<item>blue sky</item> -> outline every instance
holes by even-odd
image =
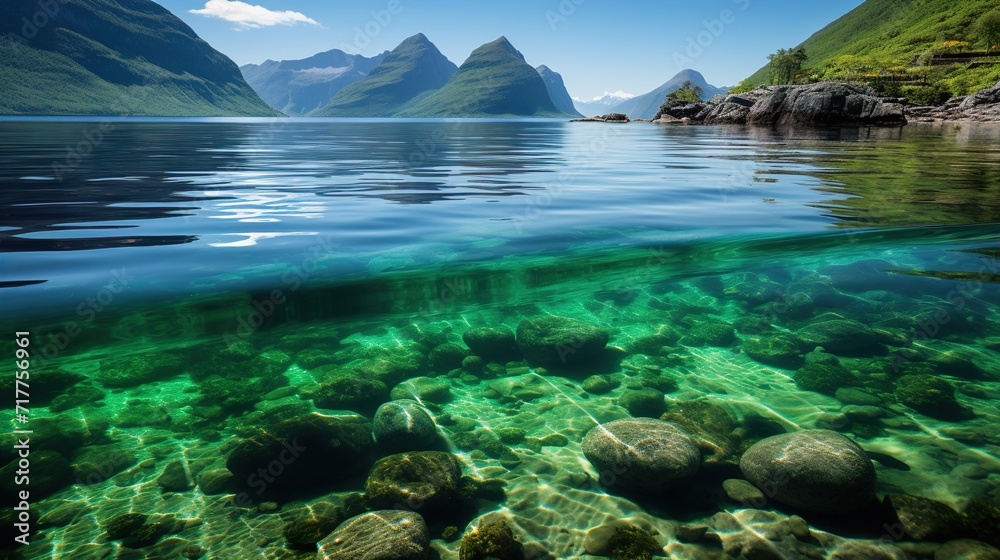
[[[687,66],[702,72],[710,83],[719,86],[732,85],[766,63],[766,56],[779,48],[794,46],[825,25],[861,4],[863,0],[695,0],[509,0],[488,2],[479,0],[248,0],[158,0],[187,23],[204,39],[239,64],[304,57],[333,48],[369,55],[391,49],[407,37],[422,31],[449,58],[459,66],[473,49],[504,34],[534,67],[543,63],[563,75],[571,95],[588,99],[610,90],[641,94],[653,89]]]

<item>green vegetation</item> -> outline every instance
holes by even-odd
[[[983,15],[976,23],[973,30],[977,37],[985,43],[987,54],[991,51],[994,46],[1000,43],[1000,10],[994,10]]]
[[[68,0],[66,4],[58,3],[59,12],[40,26],[26,26],[21,18],[32,20],[39,5],[33,2],[0,2],[0,114],[65,115],[276,116],[281,114],[267,106],[245,82],[235,64],[198,37],[190,28],[167,10],[149,0],[134,0],[124,4],[107,0]]]
[[[871,84],[883,94],[907,96],[915,103],[936,103],[953,95],[966,95],[995,84],[1000,78],[1000,58],[983,59],[984,51],[974,51],[974,45],[984,43],[984,27],[990,27],[994,17],[987,15],[996,11],[994,0],[969,0],[961,2],[946,0],[869,0],[819,31],[798,46],[808,57],[798,81],[839,80]],[[737,93],[774,81],[789,81],[786,76],[773,76],[771,64],[760,69],[732,91]],[[945,60],[942,55],[959,55]]]
[[[662,548],[648,532],[635,527],[618,527],[608,541],[613,560],[650,560],[654,554],[662,552]]]
[[[669,101],[680,101],[697,102],[701,101],[704,94],[704,89],[689,80],[684,82],[680,88],[666,95],[666,99]]]
[[[808,57],[803,48],[795,49],[780,49],[775,53],[768,56],[770,73],[773,83],[780,84],[794,83],[801,78],[803,66]]]
[[[508,41],[504,36],[476,49],[441,89],[415,99],[394,116],[401,117],[503,117],[510,116],[563,117],[567,116],[555,107],[544,83],[536,70],[525,62],[524,58]]]
[[[451,62],[421,33],[405,40],[385,57],[380,65],[365,78],[341,89],[331,100],[327,106],[315,112],[313,116],[354,117],[391,117],[407,103],[424,93],[440,88],[455,74],[457,67]]]

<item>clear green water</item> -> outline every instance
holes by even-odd
[[[798,511],[773,502],[753,509],[726,496],[721,481],[742,476],[736,462],[744,449],[764,436],[818,427],[851,436],[875,458],[879,494],[904,493],[931,498],[960,511],[1000,495],[1000,358],[998,224],[1000,161],[996,129],[922,129],[788,133],[722,129],[624,128],[612,158],[580,169],[561,187],[548,177],[573,164],[568,154],[603,133],[552,123],[463,128],[437,161],[373,178],[327,171],[399,163],[399,154],[365,153],[361,126],[339,148],[347,155],[305,156],[320,130],[283,129],[279,139],[247,140],[255,125],[225,124],[177,148],[155,143],[194,124],[146,124],[131,132],[148,139],[46,192],[41,164],[30,170],[31,151],[11,148],[3,201],[8,237],[3,240],[5,330],[32,330],[33,374],[31,403],[33,539],[16,553],[25,558],[313,558],[317,551],[290,549],[285,528],[318,515],[340,520],[365,491],[370,464],[305,421],[367,427],[376,406],[412,388],[438,425],[437,448],[457,456],[464,476],[504,481],[504,494],[480,492],[467,508],[422,506],[436,555],[457,559],[461,538],[484,520],[505,518],[531,558],[584,558],[588,530],[621,519],[651,532],[673,558],[716,558],[748,534],[765,535],[786,558],[829,556],[850,540],[873,541],[891,532],[877,511],[848,518]],[[607,481],[582,453],[583,436],[600,422],[662,414],[701,437],[704,461],[697,476],[659,496],[630,491]],[[462,335],[475,327],[509,327],[545,314],[572,318],[605,330],[610,342],[600,356],[564,368],[533,365],[513,354],[491,366],[471,360]],[[246,443],[299,436],[307,449],[265,485],[247,476]],[[118,266],[137,277],[98,313],[75,310]],[[126,513],[146,514],[147,543],[108,538],[108,527]],[[152,214],[111,215],[64,206],[74,192],[109,209],[156,207]],[[253,233],[310,232],[278,244],[272,236],[226,253],[219,240]],[[143,160],[137,171],[126,164],[142,151],[204,154],[180,166]],[[217,220],[224,205],[276,212],[276,221]],[[101,175],[122,177],[145,173],[147,191],[101,186]],[[247,153],[235,167],[218,169],[206,153],[233,153],[235,145]],[[705,522],[718,541],[678,536],[678,526]],[[417,143],[428,131],[394,133],[377,125],[371,135]],[[417,205],[367,196],[391,183]],[[802,515],[813,538],[790,537],[788,515]],[[4,444],[4,486],[11,496],[12,441]],[[844,329],[816,344],[816,328],[833,320]],[[300,192],[279,200],[265,195],[292,189],[291,180],[302,181]],[[472,194],[492,180],[501,183],[482,201]],[[343,203],[309,205],[333,189]],[[796,340],[795,350],[769,354],[783,340]],[[554,195],[548,204],[525,203],[540,192]],[[47,140],[33,150],[58,152],[59,141]],[[732,183],[745,161],[754,171]],[[42,209],[23,204],[32,191]],[[390,453],[373,445],[372,461]]]

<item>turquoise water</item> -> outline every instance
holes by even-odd
[[[586,558],[588,530],[623,521],[650,533],[673,558],[706,558],[738,550],[750,532],[763,533],[786,558],[819,557],[885,536],[881,514],[846,519],[773,501],[753,508],[727,497],[722,480],[744,478],[737,460],[755,441],[779,433],[831,428],[858,442],[875,461],[878,498],[899,492],[931,499],[970,515],[1000,495],[1000,356],[998,234],[1000,230],[1000,128],[970,126],[794,131],[716,127],[619,126],[555,121],[404,121],[201,119],[87,120],[0,120],[0,322],[6,332],[31,331],[33,452],[42,473],[32,484],[35,537],[22,557],[315,557],[316,545],[291,546],[306,518],[325,534],[364,507],[383,510],[370,462],[398,451],[369,441],[350,451],[327,442],[368,440],[375,408],[391,399],[414,396],[433,419],[439,436],[425,447],[453,454],[462,473],[506,488],[416,509],[429,525],[430,547],[442,558],[458,557],[463,534],[504,518],[530,558]],[[703,451],[699,473],[664,499],[608,483],[582,450],[584,435],[600,422],[661,416],[692,433]],[[571,318],[605,334],[607,344],[584,358],[582,338],[570,339],[562,364],[533,357],[520,327],[547,315]],[[246,450],[264,437],[312,439],[318,421],[326,442],[260,493],[248,475],[262,459]],[[464,335],[484,326],[516,330],[518,348],[476,357]],[[788,515],[802,515],[813,537],[790,536]],[[963,527],[925,540],[991,536]],[[693,538],[684,531],[702,524],[719,537]],[[134,513],[149,516],[109,538]],[[887,540],[910,552],[913,535]]]

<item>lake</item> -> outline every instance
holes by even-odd
[[[366,440],[377,406],[391,399],[412,398],[432,417],[438,436],[419,448],[450,452],[466,475],[506,486],[458,506],[422,495],[433,548],[444,558],[455,557],[466,525],[489,511],[502,511],[532,558],[569,558],[583,553],[586,532],[617,517],[655,533],[676,558],[706,558],[718,543],[677,538],[677,524],[718,523],[721,510],[762,532],[793,512],[804,516],[818,541],[781,545],[787,555],[825,555],[852,539],[871,542],[887,532],[876,514],[848,520],[771,500],[764,514],[728,499],[721,481],[740,477],[739,455],[762,438],[799,430],[830,429],[854,439],[874,459],[879,495],[907,493],[940,501],[958,510],[1000,493],[1000,323],[1000,127],[965,125],[800,130],[574,123],[555,120],[91,119],[0,119],[0,323],[8,333],[30,331],[32,458],[33,529],[45,530],[20,552],[27,558],[111,553],[123,545],[101,536],[126,514],[145,513],[144,537],[126,542],[124,556],[285,557],[289,528],[310,515],[339,520],[357,511],[371,462],[400,449]],[[690,431],[703,453],[699,472],[667,501],[607,479],[582,450],[583,438],[595,425],[631,417],[662,417]],[[258,490],[255,468],[272,464],[276,441],[308,441],[305,451]],[[376,509],[370,479],[366,505]]]

